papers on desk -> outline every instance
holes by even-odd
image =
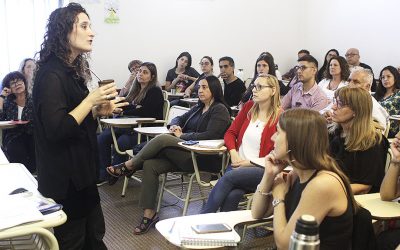
[[[224,140],[200,140],[198,144],[197,145],[198,147],[214,149],[217,149],[223,146],[224,144]]]
[[[9,195],[5,196],[0,196],[0,230],[4,229],[25,223],[30,222],[43,220],[44,216],[39,212],[34,203],[33,203],[24,197],[19,195]]]
[[[214,233],[198,234],[192,229],[191,224],[184,224],[179,227],[179,235],[180,241],[182,246],[200,246],[204,247],[209,246],[236,246],[238,242],[237,235],[233,230],[229,232]]]

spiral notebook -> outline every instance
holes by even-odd
[[[179,237],[181,242],[181,246],[236,246],[240,239],[239,235],[233,230],[229,232],[216,233],[198,234],[192,229],[190,224],[185,224],[180,226],[179,231]]]

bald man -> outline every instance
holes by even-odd
[[[368,69],[372,72],[372,75],[374,76],[372,68],[368,65],[360,62],[360,54],[358,49],[356,48],[352,48],[348,49],[345,55],[345,56],[350,68],[351,71],[354,67],[359,66],[363,68]],[[376,83],[374,78],[373,76],[373,80],[371,87],[371,89],[374,93],[376,90]]]
[[[348,79],[348,86],[356,88],[362,88],[370,92],[373,78],[373,75],[371,71],[358,66],[353,69]],[[387,122],[389,118],[389,114],[387,112],[376,100],[376,99],[371,96],[373,105],[372,115],[373,119],[379,123],[383,128],[386,131]],[[324,115],[329,124],[332,120],[331,115],[332,113],[331,108],[332,110],[332,102],[328,107],[319,112]]]

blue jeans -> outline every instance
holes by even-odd
[[[237,169],[233,169],[225,173],[218,181],[216,185],[212,190],[209,196],[208,200],[206,204],[203,208],[200,213],[208,213],[217,212],[218,208],[222,212],[229,211],[233,211],[238,209],[238,205],[244,194],[251,193],[255,191],[257,186],[260,182],[262,178],[264,172],[264,168],[254,167],[244,167]]]
[[[111,147],[113,143],[111,129],[107,129],[103,130],[103,132],[97,136],[99,156],[99,179],[102,180],[106,179],[107,175],[106,169],[108,166],[118,164],[126,161],[129,158],[125,155],[121,155],[116,152],[115,149],[111,152]],[[137,144],[137,134],[132,132],[132,129],[128,129],[114,128],[115,136],[116,134],[118,146],[121,151],[132,149],[133,146]],[[113,154],[113,159],[111,163],[111,153]]]

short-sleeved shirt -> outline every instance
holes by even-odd
[[[399,91],[390,96],[387,97],[380,101],[379,102],[389,114],[390,115],[398,115],[400,112],[400,91]],[[390,127],[388,138],[392,138],[396,135],[399,130],[399,126],[398,122],[391,122]]]
[[[282,100],[282,106],[284,110],[292,108],[304,108],[319,111],[323,109],[329,105],[329,101],[326,95],[322,89],[315,83],[311,89],[306,92],[303,91],[303,82],[299,82],[293,86],[291,90],[286,94]]]
[[[184,93],[184,92],[188,86],[189,86],[194,82],[191,80],[182,80],[184,81],[179,81],[176,85],[176,92],[179,93]],[[175,72],[176,68],[172,68],[167,72],[166,81],[172,82],[172,81],[179,75]],[[193,77],[198,78],[199,76],[199,74],[194,68],[190,67],[184,71],[183,74]]]
[[[233,106],[238,105],[246,89],[244,82],[239,78],[236,79],[236,80],[228,84],[224,81],[224,98],[225,100],[229,106]]]
[[[340,136],[340,132],[338,129],[334,135],[330,135],[330,151],[342,170],[349,178],[351,183],[370,185],[371,187],[370,193],[379,192],[380,185],[383,179],[385,172],[386,155],[387,155],[389,144],[386,138],[384,136],[381,142],[366,150],[362,151],[347,151],[345,148],[345,139]]]

